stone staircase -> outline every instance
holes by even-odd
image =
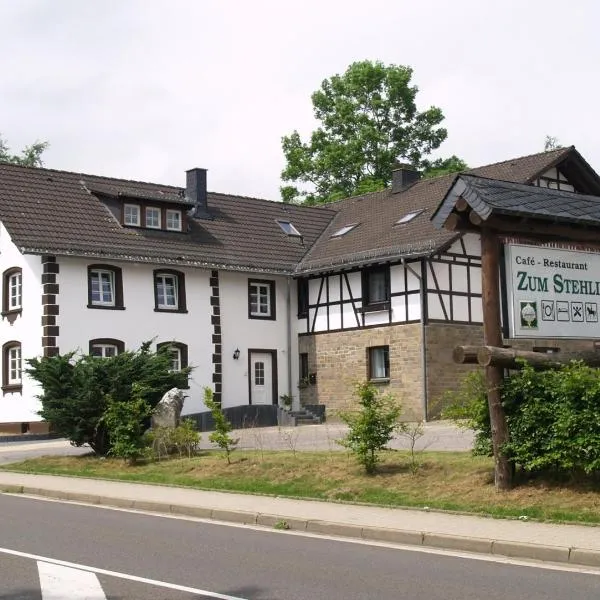
[[[291,410],[291,411],[280,409],[279,414],[279,424],[285,426],[295,426],[321,424],[324,420],[324,415],[320,415],[306,407],[302,407],[298,410]]]

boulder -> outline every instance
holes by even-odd
[[[177,427],[180,422],[180,418],[185,398],[184,391],[177,388],[173,388],[166,392],[154,409],[152,416],[152,427]]]

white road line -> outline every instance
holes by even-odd
[[[42,600],[64,600],[66,593],[71,600],[106,600],[106,597],[96,575],[91,572],[41,561],[37,562]]]
[[[249,600],[243,598],[175,584],[150,579],[122,573],[55,559],[5,548],[0,548],[0,554],[5,554],[34,560],[97,574],[140,583],[193,594],[201,595],[219,600]]]

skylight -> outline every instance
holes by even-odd
[[[354,224],[347,225],[338,230],[329,237],[335,238],[333,237],[341,237],[343,236],[353,229],[358,225],[358,223],[354,223]]]
[[[399,219],[396,223],[397,224],[405,224],[410,222],[411,221],[423,212],[424,212],[424,209],[419,209],[419,210],[408,213]]]
[[[289,236],[294,236],[301,237],[301,234],[296,228],[293,224],[287,221],[281,221],[277,221],[277,222],[283,231]]]

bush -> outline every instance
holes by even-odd
[[[155,427],[146,434],[146,440],[156,458],[160,459],[176,453],[178,453],[180,457],[186,455],[190,457],[197,453],[201,437],[200,433],[198,432],[192,419],[184,419],[178,427]]]
[[[215,431],[209,435],[209,441],[215,444],[225,452],[228,464],[231,464],[231,455],[240,440],[232,438],[229,433],[232,429],[232,425],[227,419],[221,409],[220,405],[213,400],[213,393],[211,389],[207,387],[204,390],[204,402],[206,406],[211,412],[215,426]]]
[[[339,443],[348,448],[355,454],[359,463],[363,466],[368,474],[374,473],[379,459],[378,455],[392,438],[394,433],[400,426],[399,419],[401,412],[401,407],[391,395],[381,395],[370,382],[363,382],[356,385],[356,392],[360,407],[359,411],[341,413],[340,417],[349,427],[349,432]]]
[[[28,360],[27,373],[41,385],[43,391],[39,398],[42,404],[41,417],[50,423],[53,431],[70,440],[73,445],[80,446],[88,443],[97,454],[106,455],[110,452],[112,443],[103,416],[108,407],[108,398],[115,402],[127,402],[131,400],[134,385],[138,384],[140,396],[152,410],[167,391],[174,387],[186,387],[190,368],[185,368],[178,372],[171,372],[171,355],[167,346],[155,353],[150,350],[151,342],[146,342],[135,352],[128,351],[109,358],[98,358],[89,356],[75,357],[74,353],[59,356]]]
[[[581,473],[588,475],[600,473],[600,370],[588,367],[580,363],[574,362],[557,370],[537,371],[527,364],[503,382],[502,399],[509,431],[509,440],[503,449],[513,464],[530,473],[549,473],[572,476]],[[475,372],[467,377],[458,392],[452,393],[453,403],[444,411],[443,416],[459,422],[477,432],[474,453],[491,454],[491,433],[485,386],[481,373]]]
[[[144,437],[144,422],[151,414],[151,410],[143,395],[143,388],[134,383],[132,391],[132,398],[127,402],[115,401],[112,397],[107,397],[107,407],[102,420],[108,430],[111,443],[110,454],[124,459],[130,464],[134,464],[140,458],[148,455],[147,443]]]

